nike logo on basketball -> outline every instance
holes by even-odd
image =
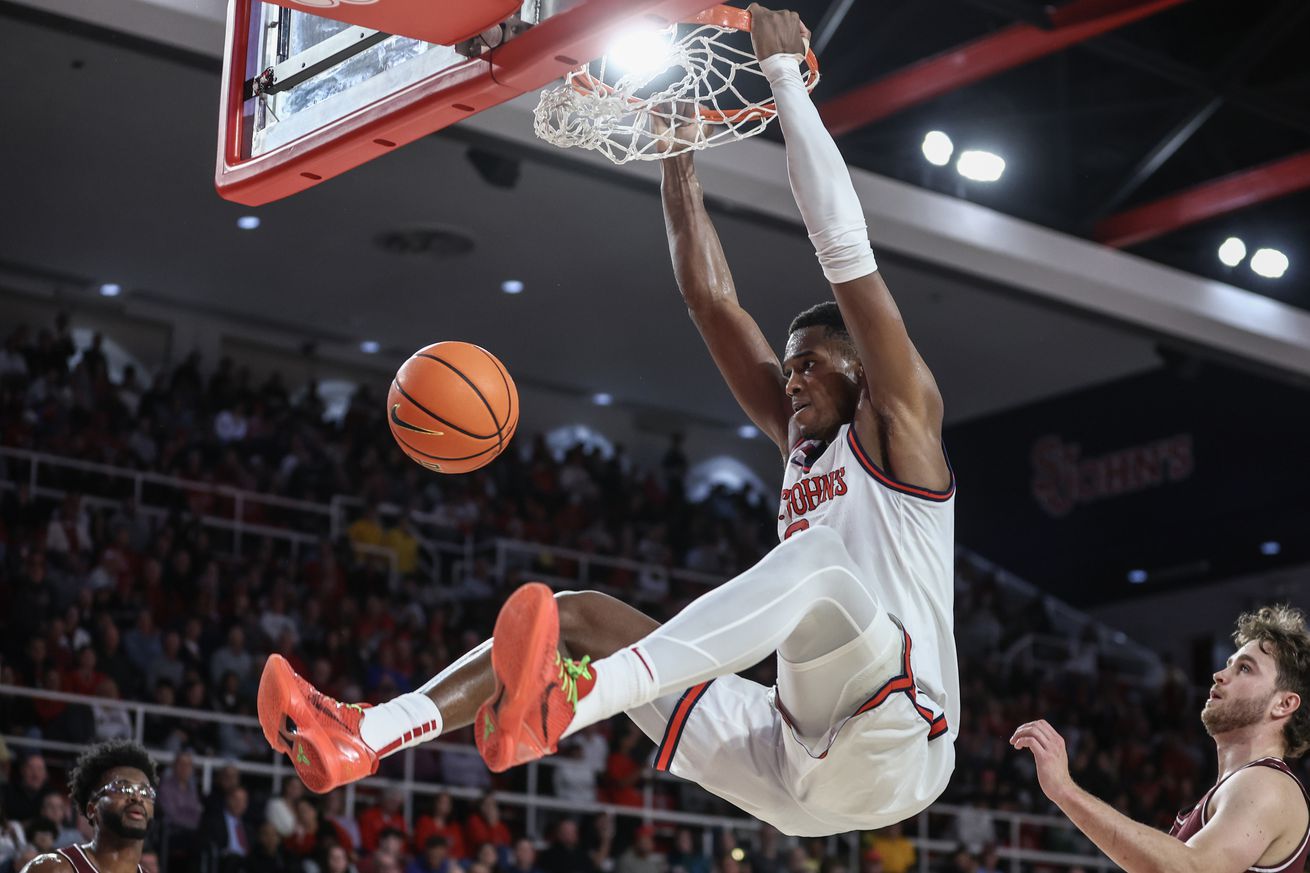
[[[405,421],[398,416],[399,403],[392,405],[390,412],[390,419],[393,424],[403,429],[427,435],[443,436],[445,432],[420,427]]]

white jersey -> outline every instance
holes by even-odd
[[[954,478],[948,491],[938,492],[899,483],[878,468],[860,444],[852,425],[846,424],[828,446],[817,440],[802,440],[789,456],[784,474],[778,522],[780,540],[809,527],[825,526],[836,530],[859,569],[861,578],[874,589],[884,608],[901,623],[913,642],[910,656],[918,702],[931,713],[930,721],[943,714],[951,742],[958,734],[960,718],[959,678],[953,629],[954,563]]]
[[[792,664],[778,655],[778,685],[772,690],[736,675],[725,675],[627,712],[658,746],[654,767],[691,780],[789,835],[814,836],[878,828],[916,816],[942,794],[953,772],[960,715],[958,671],[953,633],[954,486],[941,493],[897,483],[874,465],[847,424],[831,445],[806,440],[792,450],[785,473],[779,519],[780,545],[756,569],[792,547],[788,560],[797,566],[821,566],[835,551],[846,550],[839,559],[878,600],[880,614],[857,638],[811,660]],[[814,669],[827,671],[826,685],[840,689],[823,735],[802,736],[780,703],[808,682]],[[799,556],[821,556],[817,562],[800,560]]]

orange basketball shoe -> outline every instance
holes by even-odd
[[[323,794],[334,788],[372,775],[378,769],[378,755],[361,739],[360,730],[364,707],[354,704],[344,704],[320,692],[294,671],[284,657],[274,653],[267,659],[258,690],[258,715],[266,739],[273,748],[288,755],[303,783],[313,792]]]
[[[496,772],[557,752],[559,739],[573,719],[578,700],[594,686],[595,676],[589,668],[589,656],[577,661],[564,657],[560,650],[558,609],[551,589],[540,583],[528,583],[517,589],[503,605],[496,622],[491,657],[497,685],[494,695],[478,709],[474,724],[476,745],[489,769]]]

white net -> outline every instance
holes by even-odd
[[[563,83],[543,91],[534,115],[534,131],[538,137],[560,147],[596,150],[618,165],[637,160],[657,160],[748,138],[763,132],[777,115],[767,81],[750,47],[749,37],[734,36],[739,31],[712,24],[695,24],[679,39],[676,26],[651,36],[657,43],[656,60],[620,74],[614,55],[570,73]],[[807,55],[806,86],[812,90],[820,77],[812,54]]]

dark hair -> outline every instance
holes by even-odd
[[[26,832],[29,838],[34,837],[38,833],[44,832],[50,834],[52,838],[57,838],[59,831],[58,824],[43,816],[37,816],[28,824]]]
[[[1301,699],[1301,705],[1291,715],[1284,729],[1285,756],[1294,758],[1303,755],[1310,747],[1310,634],[1307,630],[1305,614],[1300,610],[1285,604],[1262,607],[1257,611],[1243,614],[1238,620],[1233,638],[1239,648],[1252,641],[1257,641],[1262,651],[1272,656],[1277,666],[1276,690],[1297,693]]]
[[[446,848],[448,844],[448,841],[446,837],[439,835],[431,835],[425,842],[425,849],[429,850],[437,847]]]
[[[119,767],[131,767],[142,771],[152,787],[158,787],[157,765],[139,744],[126,740],[111,740],[91,747],[81,754],[69,774],[70,794],[79,812],[84,812],[94,792],[104,786],[103,777],[109,770]]]
[[[810,307],[797,315],[790,324],[788,331],[789,336],[801,329],[812,327],[824,327],[825,338],[835,338],[847,346],[851,355],[855,354],[854,344],[836,301],[826,301]]]
[[[788,330],[789,334],[801,329],[814,326],[820,326],[825,327],[830,335],[834,333],[843,335],[848,339],[850,335],[836,301],[825,301],[810,307],[799,313],[792,321]]]
[[[387,827],[382,830],[379,835],[379,841],[386,839],[389,837],[394,836],[402,839],[402,841],[405,837],[404,833],[400,830],[392,827]]]

